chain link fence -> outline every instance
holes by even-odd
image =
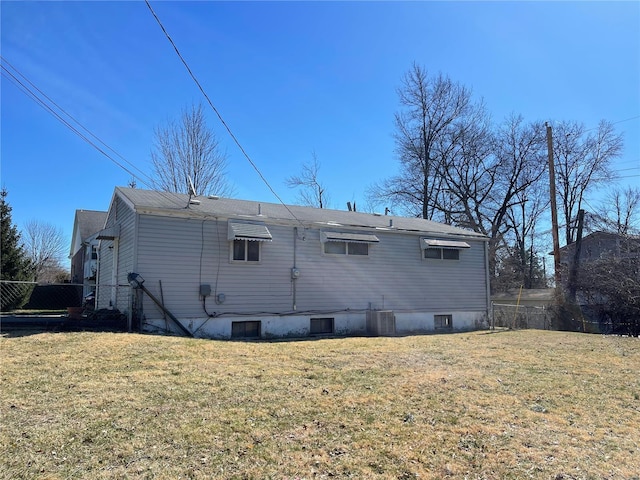
[[[2,280],[0,283],[0,307],[2,312],[11,312],[19,309],[32,310],[64,310],[70,307],[81,307],[83,303],[82,293],[83,291],[83,284],[39,284],[35,282],[15,281]]]
[[[552,329],[552,322],[553,316],[550,307],[540,306],[517,305],[507,304],[500,304],[492,303],[492,309],[493,313],[492,318],[492,327],[508,328],[515,329],[541,329],[548,330]]]
[[[8,312],[23,307],[27,302],[37,283],[33,282],[19,281],[10,281],[2,280],[0,283],[0,310],[3,312]]]

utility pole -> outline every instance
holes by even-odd
[[[556,288],[560,287],[560,259],[557,212],[556,195],[555,170],[554,164],[553,151],[552,129],[550,125],[546,122],[546,135],[548,151],[549,172],[550,186],[550,200],[551,206],[552,228],[554,263],[554,275]]]
[[[578,221],[576,241],[574,245],[574,252],[573,259],[569,273],[568,286],[569,284],[569,298],[571,302],[575,302],[576,298],[577,284],[577,279],[578,275],[582,244],[582,237],[585,211],[581,208],[578,212]]]

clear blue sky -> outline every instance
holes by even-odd
[[[315,152],[321,164],[320,178],[327,184],[334,208],[344,209],[347,201],[363,202],[367,186],[396,172],[393,138],[393,117],[398,108],[396,88],[414,61],[434,73],[441,72],[472,89],[477,100],[482,97],[496,122],[515,111],[529,120],[576,120],[594,128],[602,118],[614,122],[625,138],[625,153],[615,164],[624,185],[639,184],[640,168],[640,2],[628,2],[258,2],[152,2],[152,6],[219,111],[252,159],[285,202],[294,203],[297,193],[283,184]],[[113,149],[142,171],[149,172],[154,127],[178,115],[185,105],[204,100],[146,6],[144,2],[1,2],[1,48],[3,58]],[[126,185],[132,176],[100,154],[15,87],[3,74],[1,88],[1,184],[8,189],[14,222],[21,228],[31,218],[59,225],[70,239],[75,209],[107,210],[115,186]],[[211,110],[208,119],[230,157],[229,177],[239,198],[277,202],[233,142]]]

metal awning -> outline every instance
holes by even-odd
[[[121,225],[117,224],[113,226],[102,230],[97,233],[95,238],[98,240],[113,240],[119,237],[120,230],[120,226]]]
[[[376,243],[380,241],[377,236],[373,234],[363,233],[341,232],[330,232],[322,231],[321,234],[321,242],[332,242],[330,241],[338,242],[365,243]]]
[[[470,248],[470,245],[467,243],[462,241],[442,240],[437,239],[421,238],[421,245],[422,249],[433,248],[446,248],[455,249]]]
[[[238,240],[261,241],[272,241],[272,236],[266,225],[259,223],[251,223],[229,222],[228,235],[228,240]]]

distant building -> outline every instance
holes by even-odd
[[[583,238],[580,250],[579,264],[583,266],[591,262],[602,258],[611,257],[621,259],[636,259],[640,258],[640,236],[632,236],[600,231],[596,231],[588,235]],[[575,256],[576,242],[560,248],[561,282],[566,283],[568,279],[568,273],[574,261]]]
[[[98,260],[97,251],[99,242],[96,237],[97,233],[104,228],[104,225],[107,218],[107,212],[103,211],[83,210],[76,210],[75,215],[70,254],[71,264],[71,279],[72,283],[83,284],[83,297],[95,289]]]

